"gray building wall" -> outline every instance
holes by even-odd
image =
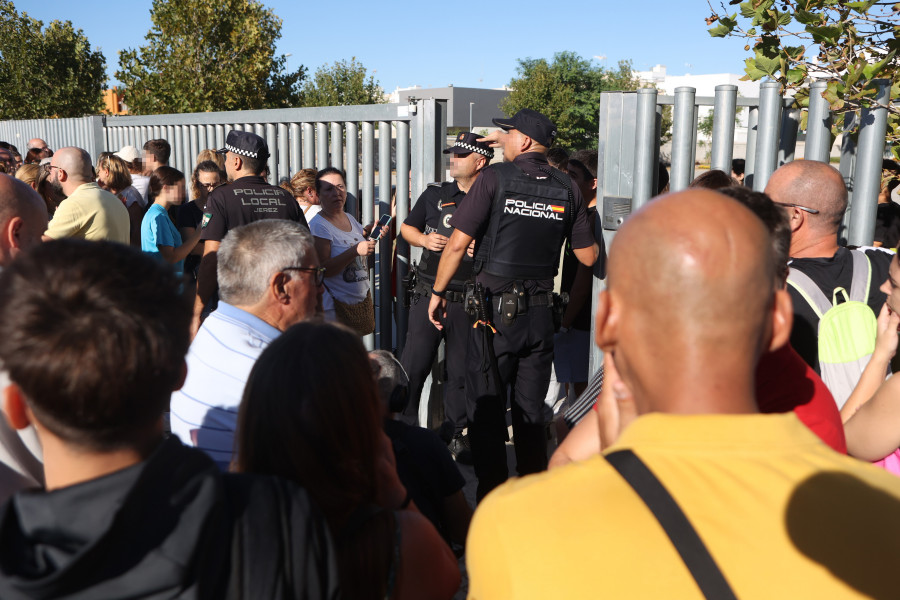
[[[506,116],[499,108],[500,102],[509,94],[509,90],[501,90],[478,88],[471,88],[450,86],[441,88],[421,88],[401,89],[394,92],[398,95],[397,102],[405,102],[411,97],[419,99],[428,98],[442,99],[447,101],[447,127],[469,128],[469,119],[470,103],[472,103],[472,125],[473,129],[493,127],[491,119]]]

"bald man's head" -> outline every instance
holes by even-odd
[[[27,149],[35,149],[42,150],[48,148],[47,142],[40,138],[33,138],[29,140],[27,145]]]
[[[840,172],[828,164],[816,161],[796,160],[782,166],[773,173],[766,186],[765,193],[777,203],[794,204],[820,211],[808,219],[808,227],[819,232],[823,235],[836,235],[842,223],[848,200],[847,189]]]
[[[92,163],[90,155],[83,149],[76,147],[66,147],[60,149],[53,157],[51,164],[65,170],[69,177],[78,179],[84,182],[92,180]]]
[[[0,266],[5,266],[14,258],[17,253],[36,245],[41,242],[41,237],[48,225],[48,214],[45,202],[28,184],[8,176],[0,176]]]
[[[776,276],[771,239],[764,225],[751,211],[733,200],[710,190],[691,189],[662,197],[633,214],[619,230],[610,249],[607,289],[598,309],[597,342],[606,352],[612,352],[618,371],[641,399],[650,403],[643,410],[663,410],[661,406],[652,406],[653,398],[661,399],[657,392],[674,383],[663,364],[683,373],[736,369],[750,377],[760,354],[769,346],[772,334],[771,322]]]

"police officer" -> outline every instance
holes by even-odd
[[[251,132],[233,130],[227,135],[225,147],[217,151],[225,156],[225,168],[229,184],[218,187],[208,197],[201,240],[206,242],[198,274],[198,291],[195,306],[195,331],[199,324],[200,314],[216,292],[216,257],[220,243],[229,230],[261,219],[283,219],[300,222],[304,227],[308,225],[298,204],[288,191],[269,184],[261,175],[266,169],[269,156],[268,146],[263,138]]]
[[[483,312],[478,316],[477,329],[471,330],[467,356],[466,389],[470,439],[478,485],[476,496],[479,500],[507,478],[506,448],[506,393],[510,390],[517,471],[522,475],[547,469],[546,427],[543,403],[548,387],[553,355],[553,280],[557,273],[562,244],[568,236],[579,262],[592,266],[599,251],[592,237],[582,193],[567,175],[549,166],[545,156],[556,134],[555,126],[545,115],[523,108],[510,119],[493,119],[494,124],[503,129],[483,139],[502,147],[505,161],[486,168],[470,189],[464,204],[454,214],[449,223],[455,228],[444,249],[432,291],[429,313],[432,324],[441,329],[440,317],[446,312],[448,286],[472,239],[476,239],[475,262],[476,281],[483,289]]]
[[[453,145],[443,151],[450,156],[450,174],[454,182],[431,183],[417,200],[407,219],[401,226],[400,233],[409,244],[423,248],[417,271],[417,285],[411,295],[407,339],[400,361],[409,378],[409,401],[403,412],[403,421],[417,423],[420,398],[425,380],[434,361],[442,334],[430,324],[427,310],[442,250],[453,230],[449,222],[482,169],[489,163],[494,153],[487,143],[477,142],[478,134],[463,132],[458,135]],[[472,276],[473,259],[466,255],[446,287],[448,304],[445,324],[447,384],[444,388],[444,410],[446,419],[440,433],[459,462],[468,462],[467,439],[462,435],[467,423],[465,392],[465,358],[470,322],[463,305],[464,285]]]

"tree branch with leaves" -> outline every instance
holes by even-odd
[[[827,79],[829,84],[823,95],[834,113],[858,112],[862,108],[875,106],[876,89],[872,80],[885,78],[891,82],[891,98],[900,98],[900,20],[900,5],[892,2],[832,0],[732,0],[728,6],[738,6],[738,11],[731,14],[723,3],[717,8],[710,4],[711,15],[706,20],[707,25],[714,25],[708,32],[714,37],[735,37],[746,39],[745,49],[753,54],[745,62],[745,79],[755,81],[769,76],[794,93],[800,107],[808,107],[809,97],[808,78]],[[885,107],[888,111],[888,142],[900,142],[900,105],[890,103]],[[836,123],[834,133],[840,133]]]
[[[306,70],[302,65],[292,72],[287,71],[287,56],[275,54],[275,44],[281,36],[282,20],[257,0],[221,0],[213,4],[202,0],[154,0],[151,12],[152,27],[146,36],[147,46],[119,52],[119,69],[115,76],[126,85],[126,101],[133,113],[149,114],[284,108],[300,105],[302,83]]]

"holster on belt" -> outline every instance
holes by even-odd
[[[402,280],[405,292],[402,297],[401,301],[404,308],[408,308],[417,301],[416,290],[418,282],[418,268],[416,263],[413,263],[407,274]]]

